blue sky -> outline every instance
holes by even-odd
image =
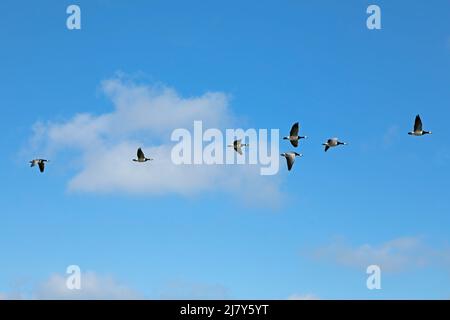
[[[450,5],[448,1],[356,1],[213,1],[98,1],[76,1],[82,10],[82,30],[68,31],[65,25],[69,1],[1,1],[0,6],[1,123],[2,177],[4,182],[0,196],[0,296],[55,297],[51,279],[65,276],[66,266],[74,264],[98,278],[97,298],[120,285],[145,298],[196,298],[281,299],[310,296],[326,299],[405,298],[446,299],[450,298],[450,178],[449,112],[450,90]],[[134,89],[151,90],[156,87],[156,97],[166,98],[165,88],[171,88],[182,103],[190,99],[218,105],[206,93],[211,92],[225,99],[223,110],[212,116],[219,126],[227,126],[222,117],[228,116],[244,128],[280,128],[280,135],[287,134],[293,122],[300,121],[302,132],[310,137],[298,148],[304,155],[288,175],[283,163],[278,176],[252,178],[249,172],[233,191],[206,180],[199,191],[187,195],[167,188],[160,192],[137,192],[120,177],[115,188],[101,188],[94,183],[109,167],[97,174],[88,139],[72,142],[87,132],[77,125],[76,114],[88,114],[93,124],[109,113],[116,121],[101,146],[119,150],[118,142],[140,141],[150,149],[168,142],[171,136],[163,129],[145,128],[145,133],[118,130],[132,124],[118,109],[127,107],[127,99],[147,102],[148,96],[136,96]],[[382,289],[373,291],[366,289],[366,265],[382,264]],[[383,29],[371,31],[366,28],[366,7],[373,3],[381,7]],[[408,137],[416,114],[420,114],[432,136]],[[38,156],[52,158],[44,175],[28,167],[27,161]],[[323,152],[321,142],[336,135],[350,145]],[[267,204],[266,184],[282,199],[277,205]],[[74,124],[64,137],[49,138],[52,130]],[[38,123],[46,131],[39,143],[33,143]],[[284,141],[280,142],[281,151],[293,149]],[[161,121],[172,119],[171,111],[166,110]],[[244,201],[262,194],[257,203]],[[135,153],[123,155],[129,161]],[[108,84],[117,85],[110,93]],[[159,179],[150,186],[157,189]],[[84,180],[73,183],[81,175]]]

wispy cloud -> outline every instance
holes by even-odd
[[[61,166],[65,155],[76,163],[77,171],[68,184],[69,191],[104,193],[136,193],[152,195],[172,193],[184,196],[219,190],[236,194],[249,203],[263,205],[271,204],[276,206],[280,203],[279,178],[275,176],[267,177],[260,176],[258,167],[254,165],[216,166],[175,165],[171,161],[171,150],[174,144],[170,139],[172,130],[178,128],[192,128],[194,120],[202,120],[204,127],[225,128],[234,123],[235,119],[229,107],[229,96],[220,92],[208,92],[200,96],[185,98],[180,96],[174,89],[161,85],[138,84],[123,77],[116,77],[102,82],[101,90],[115,107],[112,111],[103,114],[85,113],[77,114],[67,121],[59,122],[50,121],[36,123],[33,128],[33,135],[30,140],[34,150],[39,154],[45,153],[55,159],[52,164]],[[138,165],[131,161],[138,147],[142,147],[147,155],[155,159],[150,164]]]
[[[317,296],[313,294],[307,293],[309,294],[299,294],[295,293],[297,294],[293,294],[288,297],[288,300],[318,300],[321,299]]]
[[[192,282],[177,280],[166,284],[160,291],[159,296],[160,299],[176,299],[180,300],[185,299],[229,299],[229,290],[221,284],[211,284],[199,282]]]
[[[310,256],[318,260],[324,260],[333,262],[339,265],[348,267],[365,268],[371,264],[379,265],[384,272],[398,272],[415,267],[422,267],[432,265],[446,266],[448,262],[447,260],[450,255],[450,251],[448,248],[440,249],[435,249],[428,246],[418,237],[404,237],[394,239],[378,245],[365,244],[358,246],[352,246],[340,240],[338,240],[328,245],[314,249]]]
[[[158,288],[152,288],[153,293],[150,296],[138,291],[118,280],[114,277],[110,275],[99,274],[95,272],[90,271],[81,273],[80,289],[70,289],[66,286],[69,275],[56,273],[41,281],[34,284],[22,281],[20,285],[15,285],[10,291],[0,292],[0,300],[110,300],[149,299],[169,299],[174,300],[189,299],[198,299],[202,300],[217,299],[230,299],[230,293],[228,288],[218,283],[210,283],[198,281],[179,280],[174,280],[166,283]]]
[[[141,299],[142,295],[136,291],[121,283],[111,276],[100,275],[93,272],[81,273],[81,288],[72,290],[68,289],[66,285],[67,275],[54,274],[44,281],[38,284],[30,290],[26,290],[0,293],[0,299],[32,299],[43,300],[54,299],[58,300],[81,299],[95,300],[134,299]]]

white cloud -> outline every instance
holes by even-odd
[[[223,286],[219,284],[211,284],[196,282],[190,282],[178,280],[177,281],[173,281],[165,285],[160,291],[160,299],[184,300],[185,299],[203,300],[208,299],[228,299],[229,296],[228,289]]]
[[[26,299],[26,296],[22,293],[14,291],[15,292],[0,292],[0,300],[21,300]]]
[[[448,249],[434,249],[424,244],[420,238],[416,237],[404,237],[391,240],[376,246],[365,244],[359,246],[353,247],[339,240],[329,245],[315,249],[312,254],[312,257],[319,260],[324,260],[331,261],[343,266],[361,268],[365,269],[368,266],[374,264],[380,266],[383,271],[388,272],[397,272],[412,268],[421,267],[433,264],[443,266],[447,264],[445,260],[449,255]]]
[[[160,85],[152,86],[134,83],[121,77],[103,81],[101,88],[106,97],[113,102],[114,109],[110,112],[101,114],[87,113],[77,114],[67,121],[57,122],[36,123],[33,128],[34,133],[31,139],[32,148],[42,154],[43,150],[48,157],[52,157],[52,166],[62,166],[63,161],[75,165],[76,172],[69,182],[67,188],[71,191],[105,193],[115,192],[148,194],[152,195],[172,193],[186,195],[219,190],[241,195],[246,201],[263,205],[276,205],[280,204],[279,178],[275,176],[259,176],[259,166],[253,165],[213,166],[177,165],[172,164],[170,155],[172,146],[176,143],[170,141],[171,132],[177,128],[191,129],[195,120],[202,120],[204,129],[211,127],[223,129],[232,125],[235,120],[229,108],[229,96],[219,92],[208,92],[198,97],[182,98],[175,90]],[[156,159],[150,163],[138,164],[131,161],[138,147],[142,147],[146,155]]]
[[[40,284],[34,294],[34,298],[39,300],[46,299],[89,299],[93,300],[98,299],[139,299],[141,296],[137,292],[118,282],[112,276],[102,276],[92,272],[81,273],[81,288],[78,290],[69,290],[66,285],[67,275],[54,274],[46,281]]]
[[[142,299],[141,294],[120,283],[111,276],[99,275],[93,272],[86,272],[81,274],[81,288],[78,290],[69,290],[66,285],[67,275],[54,274],[44,281],[28,289],[24,288],[17,288],[9,292],[0,292],[0,300],[11,300],[32,299],[43,300],[54,299],[58,300],[79,299],[95,300],[134,299]]]
[[[149,297],[120,282],[112,276],[99,274],[94,272],[89,271],[81,273],[81,286],[79,290],[75,289],[72,290],[67,288],[67,280],[70,275],[64,274],[54,274],[44,280],[33,285],[24,283],[7,292],[0,292],[0,300],[108,300],[149,299]],[[175,300],[186,299],[229,299],[229,290],[221,284],[181,280],[174,280],[165,284],[159,288],[154,288],[154,293],[151,298],[160,299],[171,299]]]
[[[311,293],[307,294],[293,294],[288,297],[288,300],[319,300],[319,297],[313,294],[309,294]]]

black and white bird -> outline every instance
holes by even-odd
[[[34,167],[34,166],[38,165],[40,172],[43,173],[45,169],[45,163],[48,162],[49,162],[49,160],[43,159],[34,159],[30,161],[30,167]]]
[[[146,158],[144,154],[144,153],[141,148],[138,148],[137,153],[137,159],[132,159],[133,161],[138,162],[144,162],[154,160],[151,158]]]
[[[296,152],[284,152],[286,153],[282,153],[281,156],[285,157],[287,161],[288,172],[289,171],[291,170],[293,165],[295,161],[295,157],[297,156],[300,157],[303,155]]]
[[[228,147],[233,147],[235,151],[241,155],[243,154],[242,149],[242,147],[247,146],[249,145],[247,144],[243,144],[241,143],[242,139],[238,139],[240,140],[235,140],[233,143],[233,145],[228,145]]]
[[[297,147],[300,139],[304,139],[308,137],[306,136],[300,136],[298,135],[299,131],[299,124],[297,121],[291,128],[289,136],[283,137],[284,140],[289,140],[294,147]]]
[[[334,147],[341,145],[346,145],[347,143],[338,141],[338,138],[331,138],[326,141],[328,142],[321,144],[325,146],[325,147],[324,151],[326,152],[329,148]]]
[[[423,130],[422,122],[420,116],[418,115],[416,115],[413,131],[407,133],[410,135],[418,136],[422,136],[428,134],[432,134],[432,132]]]

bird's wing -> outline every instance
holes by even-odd
[[[295,160],[295,156],[289,155],[289,153],[286,157],[288,169],[288,171],[290,171],[293,165]]]
[[[30,161],[30,167],[34,167],[36,164],[37,163],[33,160],[34,161]]]
[[[299,128],[299,124],[297,121],[292,127],[290,132],[290,136],[298,136]]]
[[[42,161],[38,163],[40,171],[40,172],[44,172],[45,167],[45,163]]]
[[[137,155],[138,159],[142,159],[146,157],[145,156],[141,148],[138,148],[137,153]]]
[[[415,119],[414,129],[415,133],[417,131],[422,131],[422,123],[421,119],[419,115],[417,115]]]
[[[330,148],[327,144],[325,147],[325,152]]]
[[[298,140],[290,140],[291,144],[295,147],[298,147]]]
[[[233,149],[241,155],[243,154],[241,147],[239,146],[240,147],[236,147]]]
[[[241,139],[237,140],[236,139],[233,143],[233,144],[235,148],[241,144]]]

